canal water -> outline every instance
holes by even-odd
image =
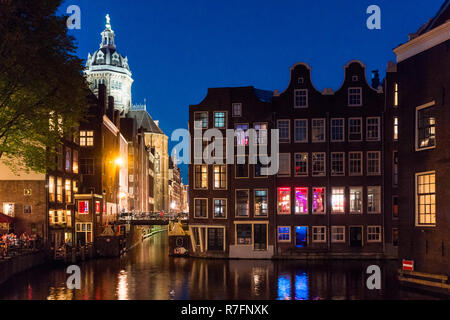
[[[121,258],[93,260],[80,264],[82,276],[81,290],[69,290],[66,286],[67,273],[64,266],[37,268],[16,276],[12,279],[0,286],[0,299],[35,299],[66,300],[106,299],[110,300],[147,299],[165,300],[170,299],[243,299],[297,299],[427,299],[432,297],[400,290],[395,275],[395,263],[361,262],[356,261],[309,263],[302,261],[277,261],[211,260],[188,258],[168,258],[168,250],[167,231],[155,235],[135,247]],[[379,265],[382,272],[382,290],[369,290],[366,285],[367,276],[366,271],[368,265]]]

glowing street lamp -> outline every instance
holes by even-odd
[[[124,162],[122,158],[120,157],[119,157],[114,160],[116,161],[114,161],[116,165],[120,167],[123,166]]]

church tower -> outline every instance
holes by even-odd
[[[85,74],[91,89],[98,96],[98,88],[99,84],[104,84],[107,89],[107,96],[114,96],[115,108],[120,111],[122,116],[125,116],[131,108],[132,103],[131,98],[131,89],[133,81],[131,72],[128,63],[127,57],[123,57],[116,49],[115,40],[115,34],[111,27],[110,15],[106,15],[106,21],[105,30],[101,33],[102,41],[98,50],[92,54],[89,53],[86,64]]]

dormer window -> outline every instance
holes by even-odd
[[[299,77],[298,80],[298,84],[304,84],[304,78],[303,77]]]
[[[355,82],[359,81],[359,76],[355,75],[352,76],[352,81]]]
[[[308,106],[308,90],[306,89],[299,89],[294,91],[294,108],[307,108]]]
[[[113,61],[118,62],[119,62],[119,54],[118,56],[117,52],[115,52],[112,57]]]
[[[362,88],[360,87],[353,87],[348,89],[348,106],[361,106],[362,104]]]

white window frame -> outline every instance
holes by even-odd
[[[311,203],[309,204],[310,206],[311,213],[315,215],[326,215],[327,213],[327,189],[326,187],[314,186],[311,189]],[[318,188],[322,188],[323,190],[323,194],[324,198],[323,201],[323,205],[324,209],[323,212],[315,212],[314,209],[314,190]]]
[[[278,119],[277,122],[277,128],[279,131],[280,133],[280,123],[285,122],[287,122],[288,126],[287,125],[288,134],[288,138],[286,140],[282,140],[281,135],[279,135],[279,143],[290,143],[291,141],[291,136],[290,123],[290,119]]]
[[[327,230],[326,226],[312,226],[311,229],[311,238],[313,243],[326,243],[327,239]],[[319,240],[315,240],[315,235],[323,235],[323,239]],[[324,231],[319,233],[317,232],[319,228]]]
[[[269,214],[269,190],[266,188],[258,188],[253,190],[253,216],[256,218],[267,218]],[[264,215],[257,215],[256,212],[256,192],[258,191],[266,191],[267,207],[267,213]]]
[[[332,226],[331,229],[331,242],[334,243],[345,243],[346,241],[346,227],[344,226]],[[336,234],[337,235],[341,235],[342,234],[343,238],[344,239],[340,240],[335,239]],[[342,230],[342,233],[340,233],[336,232],[336,230]]]
[[[379,151],[367,151],[366,154],[366,167],[367,175],[370,176],[377,176],[381,175],[381,152]],[[369,159],[369,154],[376,154],[378,155],[378,159],[377,172],[369,172],[369,167],[370,169],[369,162],[372,159]]]
[[[326,142],[327,137],[326,132],[326,118],[312,118],[311,121],[311,142],[314,143],[321,143]],[[318,121],[316,120],[323,121],[323,127],[322,125],[323,130],[323,134],[324,138],[322,140],[318,140],[314,138],[313,132],[314,128],[314,121]]]
[[[362,87],[349,87],[348,90],[348,106],[351,107],[358,107],[363,105],[362,96]],[[355,90],[353,89],[359,89],[359,97],[360,103],[358,104],[351,104],[350,93],[351,90]],[[355,94],[354,92],[353,94]]]
[[[308,130],[309,128],[308,123],[308,119],[294,119],[294,142],[297,143],[308,143],[309,137]],[[297,121],[302,121],[306,123],[306,140],[302,141],[303,140],[298,140],[296,135]]]
[[[228,188],[228,167],[226,164],[220,165],[221,164],[216,164],[212,166],[212,174],[213,186],[213,190],[227,190]],[[225,167],[225,183],[224,181],[225,186],[223,187],[216,187],[216,177],[215,168],[218,167]],[[219,174],[220,176],[220,173]]]
[[[382,203],[382,191],[381,186],[367,186],[366,202],[367,204],[367,213],[370,214],[380,214],[382,211],[382,207],[381,209]],[[377,207],[378,207],[378,210],[376,211],[369,211],[369,188],[374,188],[378,189],[378,195],[379,195]]]
[[[294,176],[297,177],[307,177],[309,174],[309,153],[307,152],[299,152],[294,154]],[[306,155],[306,173],[304,174],[297,174],[296,169],[297,160],[296,157],[298,155]]]
[[[331,118],[330,123],[330,140],[333,142],[344,142],[345,140],[345,118]],[[342,123],[342,139],[334,139],[333,136],[333,129],[334,127],[332,122],[336,120],[340,120]]]
[[[194,190],[207,190],[209,185],[209,169],[207,165],[205,164],[194,164],[193,171],[194,169],[193,175],[194,173]],[[202,167],[205,166],[206,168],[206,187],[196,187],[196,181],[197,183],[196,177],[196,173],[195,168],[198,166]],[[199,175],[202,175],[203,170],[201,170],[201,174]]]
[[[380,121],[380,117],[367,117],[366,120],[366,141],[380,141],[381,131]],[[376,119],[377,121],[377,137],[375,138],[369,137],[369,121]]]
[[[416,107],[415,118],[415,139],[414,143],[416,152],[432,149],[435,149],[437,145],[437,138],[436,129],[437,125],[435,123],[435,141],[434,146],[424,147],[419,147],[418,145],[419,132],[418,113],[423,109],[424,109],[435,106],[435,101],[433,100],[434,101]]]
[[[364,164],[363,157],[363,152],[357,151],[351,152],[349,152],[348,157],[348,170],[349,176],[362,176],[364,171],[363,162]],[[360,154],[360,167],[361,169],[359,173],[353,173],[351,169],[352,169],[351,164],[352,159],[351,158],[351,154]]]
[[[240,188],[242,189],[235,189],[234,195],[235,197],[235,218],[240,218],[245,219],[249,218],[252,210],[251,211],[250,197],[251,199],[250,193],[250,189],[244,189]],[[246,215],[238,215],[238,200],[237,195],[238,191],[247,191],[247,196],[248,210],[248,214]]]
[[[313,152],[311,155],[311,172],[312,176],[317,177],[319,177],[326,176],[327,172],[327,161],[326,152]],[[318,174],[314,172],[314,156],[317,155],[323,155],[323,165],[324,169],[322,173],[318,173]]]
[[[342,186],[343,187],[339,187],[339,186],[337,187],[332,187],[331,190],[331,203],[330,201],[331,209],[331,213],[334,214],[343,214],[345,213],[346,197],[346,188]],[[336,194],[337,195],[342,195],[343,197],[342,206],[343,206],[342,210],[334,210],[333,205],[333,196],[335,195],[333,191],[337,189],[342,190],[342,193]]]
[[[213,116],[213,128],[220,129],[227,129],[228,119],[228,112],[226,111],[214,111]],[[223,113],[224,115],[224,125],[223,127],[219,126],[220,127],[216,126],[216,114],[219,113]]]
[[[368,225],[367,228],[367,242],[370,243],[380,243],[382,240],[382,229],[381,225]],[[378,235],[378,239],[374,240],[370,240],[369,237],[371,235]],[[371,231],[370,229],[372,228],[379,228],[379,232],[377,233],[373,232],[369,232]]]
[[[297,109],[301,109],[308,108],[309,104],[308,93],[308,89],[295,89],[294,92],[294,108]],[[305,93],[306,100],[306,104],[301,106],[297,105],[297,93],[301,93],[299,92]]]
[[[330,167],[331,165],[330,172],[331,176],[345,176],[346,168],[346,157],[345,152],[331,152],[330,157]],[[342,156],[342,166],[343,170],[342,173],[333,173],[333,155],[335,155],[336,154],[341,154]]]
[[[362,117],[352,117],[348,118],[348,141],[351,142],[361,142],[363,138],[363,124]],[[360,139],[358,140],[352,139],[350,138],[351,132],[351,128],[350,121],[352,120],[359,120],[360,122],[360,132],[359,130]]]
[[[436,192],[436,171],[429,171],[425,172],[421,172],[415,173],[415,226],[418,227],[436,227],[437,214],[436,205]],[[420,223],[419,201],[418,179],[420,175],[431,175],[434,174],[434,178],[435,180],[434,184],[435,208],[434,219],[434,223],[426,224],[428,223]],[[429,193],[427,194],[431,195],[434,193]]]
[[[226,198],[213,198],[213,208],[212,215],[213,219],[227,219],[228,215],[228,199]],[[215,201],[218,200],[224,200],[225,202],[225,217],[216,217],[215,214]]]
[[[291,231],[291,227],[289,226],[278,226],[276,227],[277,229],[277,242],[280,243],[291,243],[292,239]],[[279,237],[280,235],[279,228],[288,228],[289,232],[288,234],[289,236],[289,240],[280,240]]]
[[[349,189],[349,213],[352,214],[363,214],[364,212],[364,191],[362,186],[350,186]],[[351,198],[352,193],[352,189],[357,189],[361,194],[360,200],[361,202],[361,212],[356,211],[352,211]]]
[[[194,198],[194,219],[208,219],[209,215],[209,209],[208,202],[208,198]],[[196,204],[195,201],[197,200],[206,200],[206,217],[203,217],[197,216],[196,208]]]

